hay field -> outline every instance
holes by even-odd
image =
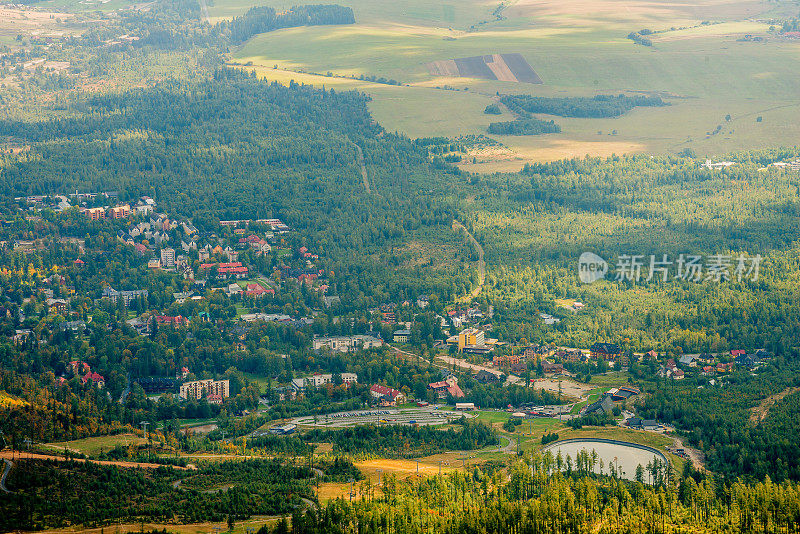
[[[357,24],[349,26],[291,28],[256,36],[233,53],[233,60],[269,67],[346,76],[378,76],[403,82],[402,87],[346,83],[373,96],[372,112],[388,130],[406,132],[409,136],[483,134],[489,122],[509,119],[483,115],[483,107],[498,93],[524,93],[545,96],[576,96],[641,92],[668,95],[672,106],[664,108],[640,108],[615,119],[554,118],[564,129],[560,134],[520,137],[497,137],[511,152],[471,159],[462,167],[478,172],[518,170],[524,163],[590,154],[603,156],[631,152],[676,152],[688,148],[700,154],[714,155],[740,149],[797,143],[800,138],[800,73],[796,66],[800,42],[789,42],[769,35],[769,17],[796,16],[796,3],[759,0],[701,0],[693,2],[644,1],[520,0],[503,10],[501,21],[491,14],[500,3],[467,0],[450,9],[451,2],[338,1],[354,8]],[[449,76],[447,68],[433,75],[427,66],[475,56],[519,53],[543,80],[545,85]],[[249,4],[239,0],[217,0],[211,15],[232,16],[243,12]],[[645,27],[652,30],[653,47],[638,46],[626,36]],[[765,37],[765,42],[740,41],[745,34]],[[263,0],[281,9],[291,3]],[[722,132],[710,136],[719,124]],[[439,89],[447,85],[459,91]]]

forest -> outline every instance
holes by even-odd
[[[531,113],[538,113],[566,117],[595,118],[614,117],[619,116],[636,107],[658,107],[670,105],[657,96],[599,95],[592,97],[540,97],[525,95],[503,95],[499,100],[513,112],[525,116]]]
[[[364,454],[390,458],[413,458],[435,454],[451,450],[475,450],[499,443],[497,435],[488,425],[463,418],[454,423],[461,428],[442,430],[424,426],[418,427],[397,425],[385,426],[361,426],[337,430],[323,430],[315,429],[304,434],[303,439],[311,442],[332,443],[334,447],[334,452],[355,455]]]
[[[749,486],[740,482],[722,483],[689,467],[681,473],[672,472],[653,483],[621,480],[614,475],[598,475],[591,457],[567,465],[548,454],[526,456],[512,463],[507,471],[494,469],[488,464],[437,476],[401,479],[388,473],[379,484],[359,483],[354,497],[332,499],[315,507],[298,508],[298,494],[313,502],[313,472],[306,467],[279,464],[273,460],[245,460],[183,473],[163,467],[152,472],[74,463],[57,468],[50,462],[26,462],[8,482],[16,492],[0,501],[0,528],[7,530],[21,527],[35,530],[84,522],[90,525],[109,525],[118,519],[132,522],[157,520],[165,513],[164,500],[171,498],[181,524],[202,513],[231,525],[259,511],[269,510],[292,519],[291,531],[309,533],[353,532],[394,532],[401,533],[442,532],[527,533],[630,532],[665,533],[671,532],[794,533],[800,523],[800,489],[795,483],[764,481]],[[348,466],[336,461],[318,466],[347,477]],[[226,491],[204,494],[197,489],[219,487],[219,483],[234,484]],[[54,488],[55,499],[43,499],[37,487]],[[288,523],[281,521],[272,529],[288,533]],[[132,487],[142,496],[138,501],[127,498]],[[89,498],[95,503],[103,506],[84,506]]]
[[[557,133],[561,131],[561,127],[556,124],[552,120],[548,121],[532,118],[525,118],[512,121],[496,122],[492,122],[488,127],[489,134],[506,135],[539,135],[549,133]]]
[[[289,10],[278,14],[273,8],[264,6],[253,7],[240,17],[236,17],[229,21],[221,21],[217,27],[220,32],[229,32],[231,40],[234,44],[240,44],[257,34],[268,32],[278,29],[307,25],[346,24],[355,24],[355,18],[352,8],[335,5],[307,5],[303,6],[294,6]]]
[[[256,514],[290,514],[300,503],[300,497],[313,498],[314,473],[310,468],[285,465],[275,460],[259,460],[224,462],[201,467],[195,471],[163,467],[153,470],[132,469],[78,462],[63,463],[29,460],[16,464],[9,477],[7,484],[15,490],[0,500],[0,530],[7,531],[21,529],[32,530],[81,524],[102,526],[121,520],[166,521],[177,516],[182,523],[201,521],[222,521],[229,517],[244,519]],[[341,464],[334,468],[341,472]],[[325,468],[327,464],[321,464],[317,467]],[[230,488],[220,491],[221,486]]]

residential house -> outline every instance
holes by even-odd
[[[458,385],[458,381],[457,377],[451,375],[441,381],[428,384],[428,389],[435,391],[439,398],[446,398],[448,394],[455,398],[463,398],[465,395]]]
[[[275,292],[273,288],[264,288],[262,285],[254,283],[248,283],[245,291],[245,295],[251,297],[260,297],[265,295],[269,295],[274,296]]]
[[[158,325],[179,327],[184,326],[188,326],[190,320],[180,315],[176,316],[167,316],[161,315],[155,317],[156,322]]]
[[[393,341],[396,343],[404,344],[408,343],[411,337],[411,330],[398,330],[393,333]]]
[[[495,373],[485,369],[481,369],[476,373],[475,378],[478,382],[480,382],[484,384],[501,381],[503,376],[503,373]]]
[[[541,361],[542,370],[543,374],[558,374],[563,373],[564,369],[563,365],[559,363],[551,363],[547,361]]]
[[[101,207],[97,207],[93,208],[89,208],[84,210],[83,211],[86,217],[91,220],[98,220],[105,219],[106,216],[105,209]]]
[[[67,301],[63,299],[51,298],[47,298],[46,303],[49,313],[54,314],[62,314],[66,313],[68,305]]]
[[[304,391],[308,387],[313,387],[317,388],[327,384],[332,384],[335,375],[330,373],[325,374],[315,374],[308,377],[292,379],[291,386],[296,392]],[[339,376],[344,384],[348,386],[358,383],[358,377],[356,373],[341,373]]]
[[[370,395],[374,398],[380,401],[382,405],[392,405],[403,404],[406,399],[403,393],[390,387],[378,384],[374,384],[370,389]]]
[[[612,413],[614,405],[611,394],[605,394],[602,398],[590,404],[584,408],[583,413],[586,415],[596,414],[595,413],[608,415]]]
[[[591,357],[597,359],[602,359],[608,361],[616,360],[621,355],[622,351],[618,345],[611,343],[602,343],[598,342],[593,344],[590,348]]]
[[[82,385],[90,382],[94,385],[101,389],[104,387],[105,383],[104,377],[95,372],[88,371],[81,379]]]

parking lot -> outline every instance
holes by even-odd
[[[389,425],[402,424],[416,424],[421,426],[446,424],[452,420],[459,419],[462,415],[468,418],[475,416],[467,412],[440,411],[434,408],[381,408],[377,409],[342,412],[316,416],[305,416],[294,419],[290,422],[297,425],[338,428],[369,424],[385,424]]]

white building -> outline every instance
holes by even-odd
[[[367,335],[356,335],[352,336],[319,337],[313,340],[313,349],[316,351],[326,347],[332,351],[347,352],[363,349],[369,349],[381,347],[385,344],[381,339]]]
[[[307,387],[320,387],[326,384],[332,383],[334,374],[316,374],[308,377],[292,379],[291,387],[297,391],[302,391]],[[342,382],[347,385],[355,384],[358,380],[357,374],[353,373],[341,373]]]
[[[160,253],[162,268],[175,268],[175,250],[171,248],[163,248]]]

